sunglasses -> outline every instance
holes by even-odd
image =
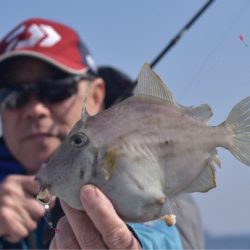
[[[93,76],[82,76],[78,75],[76,76],[72,76],[60,79],[46,79],[33,83],[22,84],[14,85],[9,85],[5,87],[4,86],[0,88],[0,110],[13,109],[18,109],[22,107],[28,103],[32,94],[40,101],[45,104],[54,104],[65,100],[73,95],[77,93],[78,85],[79,80],[93,80]]]

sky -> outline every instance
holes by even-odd
[[[124,1],[112,0],[52,0],[35,1],[31,0],[10,0],[1,2],[0,29],[0,38],[20,22],[31,17],[49,18],[66,24],[77,30],[91,51],[97,65],[110,65],[121,69],[135,79],[143,63],[152,62],[173,37],[205,3],[205,0],[128,0]],[[214,114],[209,124],[215,126],[223,122],[234,105],[250,94],[250,0],[216,0],[205,13],[171,50],[154,68],[172,92],[178,103],[189,106],[206,103],[210,105]],[[213,235],[229,235],[250,234],[250,168],[242,164],[223,148],[218,150],[223,167],[216,170],[217,188],[205,193],[199,193],[193,194],[200,208],[204,226],[207,232]],[[239,36],[244,37],[243,41],[239,40]]]

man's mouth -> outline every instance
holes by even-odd
[[[32,133],[25,136],[23,138],[24,141],[29,140],[43,140],[45,139],[55,137],[53,138],[57,137],[58,139],[58,136],[54,134],[45,132],[35,132],[37,133]]]

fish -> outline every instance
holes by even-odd
[[[80,188],[87,184],[96,185],[111,201],[120,217],[127,222],[144,222],[160,218],[166,215],[166,201],[177,197],[181,194],[197,192],[207,192],[216,187],[215,169],[217,165],[221,165],[217,150],[218,146],[227,149],[240,161],[246,165],[250,166],[250,95],[234,106],[226,120],[217,126],[209,126],[208,122],[213,113],[208,104],[187,107],[177,103],[167,86],[146,62],[141,69],[134,95],[111,107],[93,116],[89,115],[84,105],[81,119],[77,122],[48,162],[37,174],[36,178],[40,185],[40,191],[37,198],[48,200],[48,196],[55,195],[72,207],[78,210],[83,210],[80,198]]]

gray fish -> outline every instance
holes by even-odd
[[[215,175],[215,163],[220,164],[215,148],[220,147],[228,149],[234,156],[246,165],[250,165],[250,97],[245,98],[233,108],[225,122],[217,126],[208,126],[207,121],[213,113],[207,104],[196,107],[185,107],[177,104],[168,88],[151,69],[148,64],[144,64],[138,78],[138,83],[135,91],[135,95],[112,107],[94,116],[90,117],[85,109],[81,120],[78,121],[46,166],[42,168],[36,177],[41,186],[41,191],[38,197],[42,199],[50,194],[54,194],[74,208],[83,210],[79,197],[79,189],[86,184],[93,184],[99,187],[112,202],[119,215],[127,222],[142,222],[152,220],[163,216],[165,212],[164,207],[166,199],[173,199],[180,193],[206,192],[216,186]]]

